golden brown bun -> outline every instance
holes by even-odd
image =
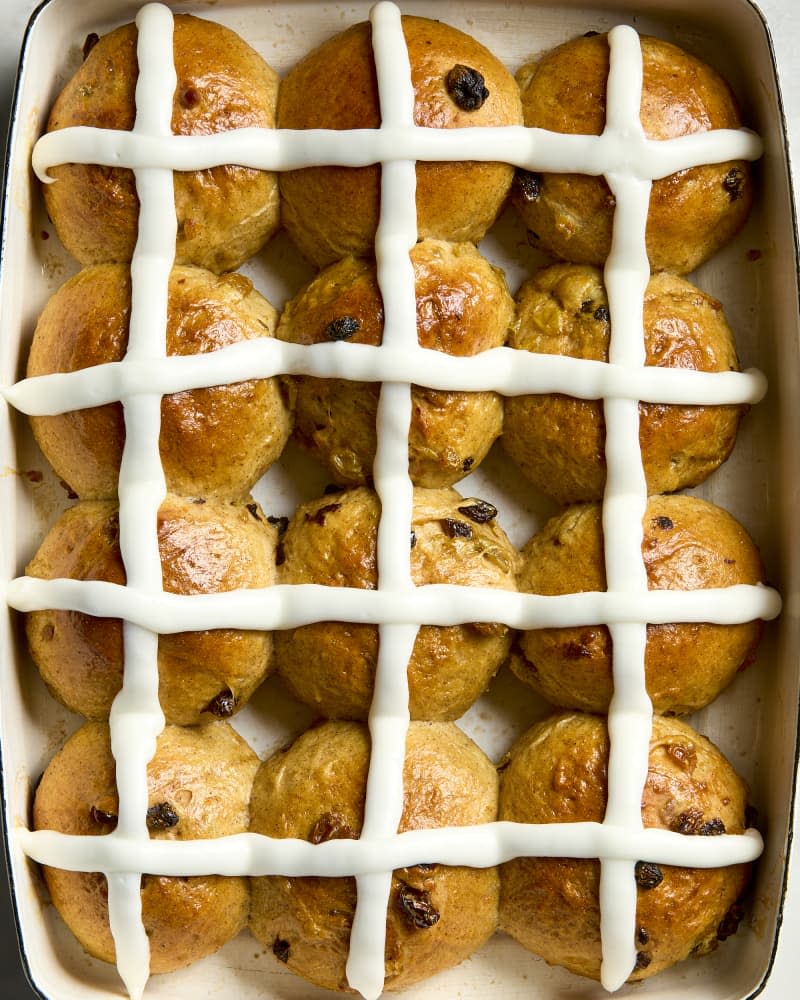
[[[543,394],[507,398],[502,441],[505,448],[529,480],[559,503],[601,499],[606,482],[605,427],[602,402],[583,400],[563,395]],[[519,289],[516,323],[509,342],[512,347],[533,352],[608,361],[609,326],[608,302],[600,270],[584,265],[558,264],[539,271]],[[650,493],[664,493],[698,485],[727,459],[735,443],[740,417],[746,407],[733,405],[685,406],[641,403],[639,440]],[[719,302],[678,276],[664,273],[654,275],[646,288],[643,319],[647,365],[715,372],[735,371],[739,368],[733,335]]]
[[[180,594],[199,594],[268,586],[275,582],[274,562],[277,533],[254,502],[244,506],[212,501],[194,502],[168,495],[158,514],[158,536],[165,592]],[[187,726],[216,716],[227,717],[243,706],[270,670],[271,639],[268,633],[227,629],[162,635],[159,640],[159,698],[168,721]],[[122,632],[120,620],[91,617],[77,612],[47,610],[30,613],[25,621],[32,656],[52,694],[73,711],[91,719],[107,719],[112,701],[121,687],[123,667]],[[51,529],[27,569],[28,575],[45,579],[102,580],[125,585],[125,574],[120,556],[118,506],[112,501],[84,501],[67,510]]]
[[[463,499],[454,489],[415,489],[411,544],[411,572],[414,585],[442,583],[514,590],[518,555],[494,517],[480,523],[487,509],[474,499]],[[376,494],[364,486],[302,504],[290,523],[281,545],[279,581],[288,584],[312,583],[329,586],[373,589],[377,586],[376,541],[380,507]],[[374,625],[322,622],[274,633],[276,667],[296,697],[328,718],[366,719],[372,698],[378,648],[378,630]],[[459,718],[485,689],[508,652],[511,636],[505,624],[479,623],[445,627],[423,626],[418,635],[409,668],[411,718],[441,720]]]
[[[404,16],[402,21],[409,54],[415,98],[414,124],[436,128],[519,125],[522,121],[519,93],[512,75],[481,43],[451,26],[425,18]],[[356,168],[323,166],[281,173],[282,220],[297,247],[319,267],[351,254],[357,256],[371,252],[378,219],[380,168],[375,166]],[[380,123],[377,87],[372,51],[371,26],[364,21],[325,42],[294,67],[281,83],[278,106],[278,124],[280,128],[375,129]],[[417,165],[417,219],[419,235],[449,240],[478,242],[493,223],[505,199],[514,174],[508,164],[471,162],[453,163],[428,162]],[[472,111],[460,107],[448,92],[448,75],[459,67],[478,71],[489,96]]]
[[[602,821],[606,806],[608,742],[605,718],[577,714],[556,716],[533,727],[513,747],[501,779],[500,819],[532,823]],[[501,866],[501,928],[550,964],[562,965],[575,973],[597,979],[600,971],[599,864],[596,860],[548,859],[516,859]],[[718,938],[735,931],[737,906],[750,874],[747,865],[702,870],[650,864],[638,874],[637,947],[639,957],[630,980],[642,980],[691,955],[703,955],[716,947]],[[741,834],[745,829],[746,787],[725,758],[711,742],[680,721],[654,717],[647,780],[642,799],[643,825],[691,835]]]
[[[215,838],[247,831],[249,820],[249,798],[259,759],[246,743],[227,723],[218,722],[195,728],[167,727],[158,738],[156,754],[148,766],[148,825],[153,839],[188,840]],[[202,876],[181,878],[145,875],[142,880],[142,917],[151,947],[151,972],[171,972],[216,951],[246,925],[249,905],[248,879],[241,877]],[[116,824],[118,802],[108,726],[92,721],[76,732],[49,764],[37,789],[33,810],[33,828],[83,836],[110,834]],[[108,922],[108,904],[105,877],[99,873],[79,873],[44,867],[44,876],[54,907],[88,954],[107,962],[115,962],[115,949]]]
[[[274,128],[278,76],[240,36],[219,24],[186,15],[175,16],[174,55],[177,77],[171,126],[176,135],[206,135],[247,127]],[[218,272],[235,269],[262,247],[279,225],[279,196],[275,174],[229,165],[196,172],[179,172],[174,175],[175,204],[178,223],[176,262],[196,264]],[[64,247],[83,265],[130,260],[138,231],[138,202],[132,170],[114,167],[68,164],[50,170],[55,182],[44,186],[45,205]],[[135,115],[134,92],[138,72],[136,58],[137,30],[130,23],[101,38],[56,101],[49,117],[47,132],[80,125],[119,130],[132,130]]]
[[[274,837],[297,837],[317,843],[330,839],[357,838],[362,826],[370,740],[365,726],[356,723],[329,722],[308,731],[262,765],[255,780],[251,805],[251,830]],[[388,913],[385,957],[386,989],[400,989],[462,961],[487,940],[497,927],[498,883],[497,870],[422,864],[394,872]],[[296,878],[270,877],[253,879],[250,927],[255,936],[294,972],[325,988],[349,992],[344,971],[356,898],[353,878]],[[495,769],[475,743],[453,724],[412,722],[408,733],[404,774],[404,808],[398,831],[493,822],[497,813],[497,778]]]
[[[650,589],[686,591],[764,582],[764,574],[758,550],[741,525],[729,513],[699,498],[684,496],[650,497],[645,516],[642,551]],[[645,661],[647,689],[657,712],[686,713],[708,704],[753,657],[762,630],[760,621],[734,625],[687,623],[649,625]],[[511,660],[514,673],[558,706],[601,712],[607,710],[612,690],[610,637],[606,626],[593,626],[532,630],[521,634],[517,654]],[[600,505],[576,505],[550,520],[523,550],[523,567],[518,578],[520,592],[551,594],[605,590],[606,585],[602,541]]]
[[[186,495],[243,498],[268,467],[279,457],[291,431],[291,410],[277,379],[263,379],[169,394],[162,400],[161,455],[169,490]],[[122,264],[107,264],[85,269],[66,282],[48,301],[37,324],[27,368],[28,376],[79,370],[90,366],[121,360],[127,347],[131,288],[129,268]],[[175,266],[170,277],[166,351],[171,355],[205,354],[239,341],[273,336],[278,314],[244,276],[235,273],[219,277],[204,269]],[[61,415],[32,417],[31,424],[38,444],[60,478],[81,498],[102,499],[115,497],[124,436],[121,405],[107,404]]]
[[[692,168],[654,182],[647,225],[647,247],[652,271],[667,270],[688,274],[708,258],[741,229],[752,205],[753,186],[750,166],[742,160]],[[530,233],[532,242],[555,258],[601,266],[609,254],[614,200],[605,179],[576,174],[519,174],[511,197]],[[739,128],[742,123],[734,97],[724,80],[706,64],[663,40],[641,36],[644,73],[640,118],[647,138],[661,140],[713,129]],[[562,133],[600,135],[605,125],[606,80],[610,63],[607,35],[581,36],[560,46],[519,72],[525,124]]]
[[[470,243],[453,244],[427,239],[417,244],[410,253],[416,279],[418,340],[423,347],[458,356],[470,356],[505,343],[515,309],[501,272],[488,263]],[[496,392],[448,392],[413,387],[409,453],[410,476],[417,485],[432,487],[451,485],[478,467],[502,429],[502,399]],[[379,384],[298,376],[293,380],[297,388],[295,437],[324,464],[339,485],[358,485],[371,481],[376,445],[376,418],[380,388]],[[383,307],[373,262],[349,257],[326,268],[283,308],[276,335],[279,339],[301,344],[317,344],[341,338],[349,343],[379,345],[383,337]]]

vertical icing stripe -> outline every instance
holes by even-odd
[[[386,919],[392,876],[390,871],[358,875],[356,879],[357,891],[357,903],[351,930],[351,943],[346,968],[347,984],[367,1000],[375,1000],[382,995],[384,984],[384,953],[386,933]]]
[[[366,840],[397,831],[403,808],[403,772],[409,717],[408,664],[419,626],[382,624],[379,629],[379,648],[373,700],[369,717],[371,748],[362,837]],[[410,536],[413,506],[413,489],[408,470],[408,445],[411,416],[411,384],[382,384],[377,419],[377,448],[372,477],[381,505],[377,542],[379,589],[406,590],[413,586],[410,568]],[[409,254],[416,241],[416,171],[413,159],[382,163],[380,216],[375,239],[377,278],[384,305],[383,345],[411,349],[417,346],[415,277]],[[349,985],[370,1000],[383,993],[385,936],[392,872],[357,876],[357,901],[346,971]],[[378,85],[381,128],[413,123],[414,91],[400,12],[394,4],[379,2],[371,11],[373,49]]]
[[[652,709],[645,685],[646,623],[638,622],[610,626],[614,691],[608,714],[609,750],[605,823],[641,830],[641,797],[647,774]],[[607,477],[602,512],[607,588],[647,591],[647,577],[641,551],[647,492],[639,439],[639,401],[607,397],[604,402]],[[642,307],[650,273],[645,238],[652,182],[609,171],[605,176],[615,201],[611,249],[604,271],[610,318],[609,362],[640,369],[646,363]],[[601,859],[600,905],[602,954],[601,983],[610,992],[622,986],[635,965],[636,891],[632,863]],[[633,30],[622,25],[609,32],[610,66],[607,88],[607,132],[635,141],[644,137],[640,119],[643,65],[639,36]]]
[[[601,870],[599,888],[599,899],[601,918],[602,957],[601,982],[606,991],[615,991],[624,984],[634,966],[636,958],[635,937],[635,920],[637,893],[634,877],[634,861],[601,859]],[[628,918],[633,914],[633,922]],[[615,921],[614,916],[621,918]]]
[[[414,116],[415,96],[411,81],[411,68],[402,27],[401,13],[396,5],[386,0],[380,0],[373,7],[370,13],[372,29],[372,45],[375,64],[380,110],[381,127],[413,126]]]
[[[157,635],[125,621],[123,625],[123,687],[113,703],[109,720],[119,802],[117,836],[149,841],[146,819],[148,800],[147,768],[165,720],[158,699]],[[166,490],[159,448],[161,396],[151,392],[122,399],[126,433],[119,478],[120,551],[128,583],[158,592],[163,588],[157,529],[157,513]],[[173,261],[177,226],[174,207],[173,174],[171,169],[144,168],[134,171],[139,205],[138,235],[131,263],[131,308],[126,358],[161,360],[166,354],[168,281]],[[136,113],[134,133],[171,136],[172,97],[177,83],[173,59],[173,16],[167,8],[153,3],[141,9],[137,18],[137,56],[139,71],[135,93]],[[108,878],[109,913],[119,972],[132,998],[142,996],[149,973],[150,949],[141,914],[141,871]]]
[[[132,1000],[140,1000],[144,993],[149,976],[149,944],[141,917],[140,875],[136,873],[107,875],[109,920],[111,932],[115,942],[117,969]]]
[[[639,37],[635,29],[625,25],[620,25],[609,31],[610,61],[606,92],[606,119],[604,134],[619,134],[625,140],[644,138],[644,131],[641,124],[640,109],[643,81],[643,67]]]

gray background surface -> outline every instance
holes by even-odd
[[[767,18],[775,44],[789,129],[793,163],[798,163],[800,128],[800,60],[796,57],[800,46],[800,7],[795,0],[759,0],[758,5]],[[37,0],[0,0],[0,147],[4,150],[18,57],[25,27],[31,14],[38,5]],[[0,864],[0,1000],[26,1000],[39,995],[31,989],[22,970],[3,860]],[[782,936],[783,944],[776,967],[781,982],[790,983],[800,981],[800,950],[790,942],[800,942],[800,902],[785,914]]]

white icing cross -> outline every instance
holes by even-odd
[[[139,242],[132,264],[133,303],[128,353],[122,362],[26,380],[2,390],[10,403],[28,414],[53,414],[121,399],[126,417],[126,442],[119,486],[122,553],[128,584],[21,578],[7,586],[7,603],[21,611],[52,608],[125,619],[125,683],[110,717],[120,802],[118,829],[102,838],[64,836],[50,831],[16,831],[26,853],[39,862],[70,870],[106,872],[119,970],[132,997],[141,997],[146,981],[147,945],[140,914],[139,873],[253,875],[356,875],[359,892],[347,970],[350,984],[369,999],[383,991],[385,919],[392,870],[422,861],[483,867],[524,855],[601,858],[602,984],[615,991],[629,975],[635,960],[636,859],[708,868],[754,860],[763,848],[758,832],[703,839],[642,827],[640,807],[652,715],[644,684],[645,623],[684,621],[741,622],[777,616],[781,600],[769,587],[743,586],[701,592],[648,591],[641,550],[646,491],[638,438],[638,401],[704,404],[758,402],[766,388],[761,373],[705,373],[644,367],[642,303],[649,272],[644,237],[651,181],[694,165],[760,156],[761,142],[748,130],[721,130],[664,141],[647,140],[638,119],[642,69],[638,35],[625,26],[612,29],[606,129],[601,136],[573,136],[520,127],[440,130],[413,126],[414,96],[398,7],[382,1],[371,12],[382,121],[380,129],[351,132],[246,129],[208,136],[171,136],[169,122],[176,75],[172,61],[172,14],[157,3],[139,12],[137,115],[133,133],[76,127],[44,135],[34,148],[33,166],[44,181],[49,167],[63,161],[135,168],[141,209]],[[250,834],[180,844],[148,839],[146,766],[164,719],[157,701],[157,634],[215,627],[284,628],[319,620],[367,621],[380,625],[379,661],[370,723],[372,751],[362,836],[317,845]],[[158,452],[161,394],[276,374],[296,373],[382,382],[374,479],[382,507],[378,538],[379,585],[377,591],[300,586],[186,597],[163,593],[155,525],[165,488]],[[607,623],[614,643],[614,696],[609,712],[610,747],[608,804],[604,823],[528,825],[504,822],[396,834],[403,801],[402,773],[408,717],[407,663],[420,624],[451,624],[492,619],[518,628]],[[608,476],[603,508],[608,591],[552,597],[440,585],[415,588],[411,580],[408,539],[413,503],[407,456],[411,383],[443,389],[494,389],[506,395],[552,392],[605,401]],[[165,357],[166,294],[175,241],[172,171],[202,169],[224,162],[276,171],[323,163],[355,166],[382,163],[381,211],[375,252],[386,317],[382,346],[331,344],[310,348],[260,338],[195,357]],[[475,358],[453,358],[417,344],[414,279],[408,252],[415,241],[415,160],[502,160],[527,169],[605,175],[616,200],[613,243],[605,274],[612,325],[609,364],[495,348]]]

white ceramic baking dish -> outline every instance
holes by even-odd
[[[680,994],[703,1000],[790,996],[793,985],[770,977],[776,948],[793,946],[778,936],[783,909],[800,905],[787,878],[798,750],[797,707],[800,699],[797,504],[800,480],[793,447],[794,429],[800,425],[800,372],[796,230],[779,91],[768,28],[750,0],[718,0],[699,7],[690,0],[615,4],[477,1],[473,3],[402,3],[402,11],[439,17],[482,39],[513,70],[530,57],[574,35],[625,23],[683,45],[719,68],[735,88],[748,122],[764,139],[756,209],[742,235],[694,276],[699,285],[721,299],[737,336],[742,366],[762,369],[769,381],[768,395],[748,416],[732,459],[698,492],[735,513],[761,545],[771,582],[784,596],[783,615],[768,626],[757,661],[717,702],[690,720],[721,747],[750,784],[765,844],[746,918],[737,935],[710,957],[685,963],[637,987],[623,987],[618,994],[666,1000]],[[53,98],[78,64],[84,37],[134,18],[140,4],[123,0],[49,0],[35,13],[26,36],[16,98],[4,204],[0,302],[0,386],[21,378],[36,317],[46,299],[75,268],[48,225],[29,160]],[[15,903],[27,969],[38,991],[55,999],[120,996],[116,970],[87,958],[52,911],[35,868],[21,850],[17,831],[28,823],[32,790],[48,759],[80,721],[52,701],[27,657],[17,615],[8,611],[0,619],[0,701],[5,812]],[[17,577],[67,499],[29,436],[25,418],[4,405],[0,417],[0,556],[3,582]],[[219,0],[172,6],[227,23],[257,48],[280,74],[331,33],[367,16],[367,3],[329,4],[307,0],[266,5],[256,0]],[[471,960],[411,991],[416,998],[602,997],[601,987],[547,966],[499,934]],[[289,974],[245,932],[218,954],[184,971],[150,979],[147,997],[224,996],[282,1000],[328,996]],[[501,675],[488,695],[461,722],[496,760],[516,735],[548,710],[512,679]],[[482,468],[458,487],[463,492],[495,499],[514,542],[523,543],[548,511],[548,504],[520,485],[497,448]],[[263,756],[309,721],[272,682],[234,722]],[[281,235],[246,271],[278,308],[309,272]],[[301,472],[293,450],[257,491],[274,514],[290,513],[298,499],[320,492],[322,475]],[[538,261],[513,220],[506,217],[482,248],[505,268],[513,291]]]

